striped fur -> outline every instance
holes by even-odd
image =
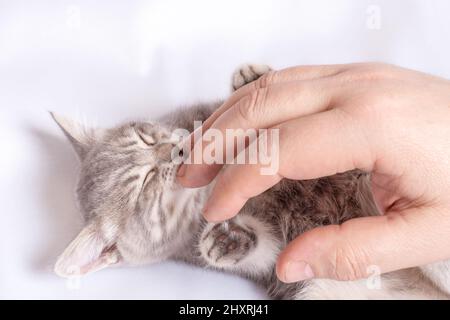
[[[212,104],[197,105],[166,116],[157,123],[147,122],[135,122],[105,130],[84,129],[70,120],[54,115],[55,119],[71,142],[81,161],[81,167],[77,193],[80,207],[86,219],[86,226],[58,259],[54,270],[60,275],[85,274],[117,263],[138,264],[152,263],[166,259],[175,259],[198,265],[232,272],[251,279],[265,287],[272,298],[291,299],[335,298],[447,298],[443,292],[448,288],[439,291],[435,268],[442,277],[442,270],[448,270],[448,266],[427,269],[428,279],[418,268],[391,273],[382,277],[382,288],[370,289],[364,280],[352,282],[339,282],[327,280],[316,280],[291,284],[283,284],[275,277],[275,263],[277,255],[286,244],[305,231],[318,226],[341,223],[353,217],[378,214],[371,195],[368,175],[358,170],[325,178],[307,181],[295,181],[285,180],[261,195],[249,201],[236,218],[220,224],[207,224],[202,218],[200,213],[212,186],[199,189],[183,189],[176,183],[175,176],[177,166],[168,154],[178,142],[172,140],[171,132],[176,128],[182,128],[192,131],[194,120],[204,121],[221,103]],[[264,66],[244,66],[234,75],[233,84],[234,89],[254,80],[271,68]]]

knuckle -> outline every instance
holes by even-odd
[[[273,84],[273,80],[275,75],[275,71],[270,71],[262,75],[255,81],[255,85],[256,89],[261,89],[266,88],[270,85]]]
[[[367,259],[365,255],[348,245],[338,246],[335,250],[334,254],[334,258],[331,262],[331,271],[330,269],[331,276],[338,280],[343,281],[351,281],[363,278],[365,278],[367,274],[367,268],[370,264]]]
[[[348,69],[347,71],[342,73],[341,76],[350,78],[350,80],[357,81],[373,81],[385,79],[393,77],[394,72],[394,68],[389,64],[374,62],[366,63],[358,65],[356,67]]]
[[[365,66],[366,67],[361,68],[360,72],[360,79],[367,80],[377,80],[384,79],[388,78],[391,74],[392,70],[391,66],[388,65],[383,63],[370,63]]]
[[[250,98],[246,99],[246,103],[239,104],[237,108],[239,115],[245,122],[249,123],[253,123],[258,122],[261,118],[264,112],[267,95],[268,89],[266,88],[260,88],[255,90],[250,94]]]
[[[368,62],[360,65],[363,69],[364,68],[381,69],[384,68],[388,66],[388,64],[379,62]]]

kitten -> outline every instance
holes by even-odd
[[[450,278],[444,276],[449,264],[442,263],[430,267],[424,272],[416,268],[391,273],[381,276],[381,288],[373,288],[364,280],[344,282],[319,279],[290,284],[280,283],[275,274],[275,265],[278,254],[289,242],[305,231],[318,226],[341,223],[351,218],[378,214],[371,195],[368,174],[357,170],[320,179],[305,181],[284,180],[264,193],[250,200],[236,217],[226,222],[214,224],[206,223],[200,215],[212,186],[195,189],[184,189],[176,183],[177,166],[172,159],[172,152],[179,142],[172,134],[174,129],[183,128],[192,131],[194,121],[205,121],[221,103],[199,105],[173,113],[156,122],[132,122],[110,129],[85,128],[65,118],[52,114],[54,118],[74,148],[81,162],[81,167],[77,191],[79,205],[86,221],[85,227],[60,256],[54,270],[59,276],[82,275],[116,264],[124,263],[133,265],[153,263],[167,259],[174,259],[204,267],[210,267],[241,275],[265,287],[271,298],[286,299],[300,299],[447,298],[440,285],[445,284],[448,292]],[[270,71],[270,67],[258,65],[245,65],[234,74],[231,87],[235,90]]]

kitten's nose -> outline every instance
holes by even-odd
[[[172,143],[163,143],[156,146],[156,152],[157,158],[161,161],[170,162],[172,158],[172,151],[173,149],[176,145]]]

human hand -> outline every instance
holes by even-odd
[[[450,81],[410,70],[382,64],[356,64],[350,65],[296,67],[270,73],[238,90],[204,123],[203,132],[213,127],[225,133],[225,128],[266,128],[279,129],[279,172],[274,175],[260,175],[260,165],[243,164],[226,166],[220,173],[204,212],[208,221],[219,221],[231,218],[239,211],[248,199],[263,192],[284,178],[303,180],[327,176],[357,168],[372,173],[371,179],[374,198],[383,215],[353,219],[342,224],[317,228],[301,235],[287,246],[278,259],[277,274],[282,281],[293,282],[313,277],[351,280],[366,277],[368,266],[377,265],[382,273],[450,258]],[[183,186],[196,187],[208,184],[220,171],[221,165],[191,164],[180,167],[178,180]]]

